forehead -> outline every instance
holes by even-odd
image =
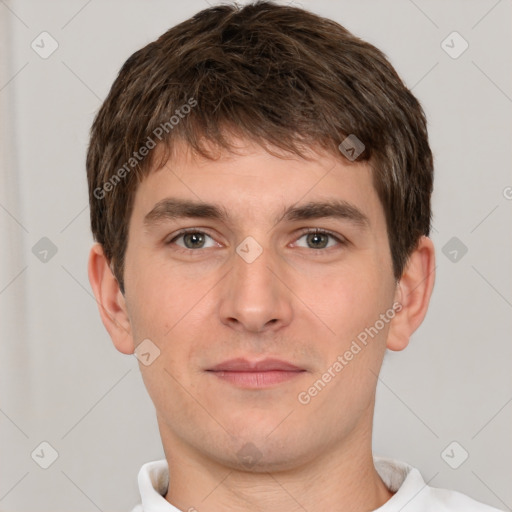
[[[234,139],[236,153],[218,149],[213,151],[213,159],[205,158],[192,152],[189,146],[183,143],[176,145],[163,166],[151,170],[139,185],[136,192],[133,214],[143,219],[167,198],[172,198],[217,207],[216,215],[220,220],[261,222],[264,218],[274,223],[288,206],[337,201],[345,203],[348,209],[359,210],[362,214],[360,220],[369,219],[373,224],[384,214],[374,188],[370,164],[366,162],[349,162],[340,155],[332,155],[316,148],[306,148],[305,158],[272,148],[272,154],[257,144],[243,139]]]

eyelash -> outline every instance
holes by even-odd
[[[320,234],[329,236],[337,241],[340,246],[347,245],[348,241],[343,237],[328,230],[317,228],[307,228],[301,232],[296,240],[298,240],[304,236],[310,234]],[[205,235],[213,239],[213,237],[206,232],[196,228],[184,228],[177,233],[173,238],[165,243],[165,245],[171,245],[179,238],[187,234],[196,233]],[[193,252],[197,252],[201,250],[201,248],[197,249],[189,249],[178,246],[177,250],[190,253]],[[329,248],[317,249],[310,248],[313,251],[325,251],[334,247],[327,247]]]

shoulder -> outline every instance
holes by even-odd
[[[477,501],[462,493],[451,490],[429,486],[424,480],[419,470],[406,463],[386,458],[374,456],[374,463],[377,471],[385,484],[394,494],[391,499],[375,512],[394,512],[398,510],[421,512],[503,512],[495,508]]]
[[[457,511],[464,512],[503,512],[491,506],[477,501],[462,493],[455,491],[441,488],[429,487],[430,501],[435,510],[439,512],[453,512]]]

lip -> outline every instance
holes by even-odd
[[[306,371],[288,362],[277,359],[270,358],[259,361],[252,361],[242,358],[238,358],[222,362],[207,370],[216,377],[222,380],[241,388],[256,389],[270,387],[288,381],[297,377]]]
[[[255,372],[278,371],[291,371],[295,372],[304,370],[288,362],[277,359],[269,358],[259,361],[252,361],[242,358],[237,358],[222,362],[211,368],[207,371],[246,372]]]

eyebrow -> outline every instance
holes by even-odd
[[[167,198],[158,202],[154,207],[144,218],[144,225],[148,227],[166,220],[172,220],[180,218],[200,218],[224,221],[228,219],[227,211],[223,208],[217,205],[194,201],[171,198]]]
[[[288,207],[278,216],[274,220],[275,224],[285,221],[298,221],[325,218],[334,218],[346,220],[361,228],[368,228],[370,224],[369,218],[356,206],[344,200],[312,201],[302,205]],[[165,198],[157,203],[154,207],[144,218],[144,224],[147,228],[166,220],[174,220],[182,218],[198,218],[216,220],[227,222],[230,216],[226,209],[222,206],[196,201],[173,198]]]
[[[285,209],[283,213],[275,221],[276,224],[283,221],[296,221],[325,218],[335,218],[349,221],[359,227],[364,228],[370,227],[370,222],[368,217],[358,208],[354,205],[344,200],[328,200],[324,201],[309,202],[303,205],[289,207]]]

